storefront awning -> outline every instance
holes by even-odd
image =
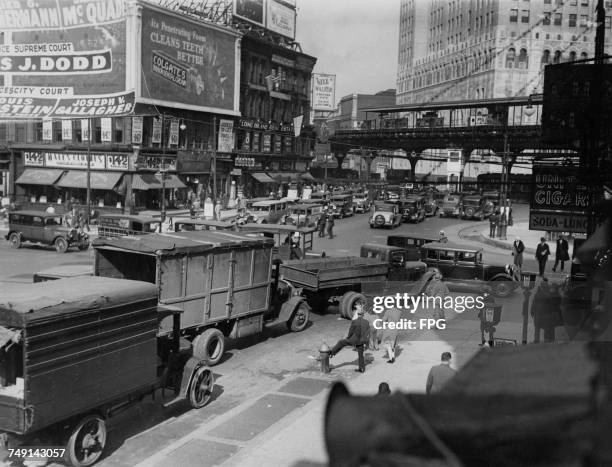
[[[132,181],[132,189],[138,190],[162,189],[162,185],[160,181],[154,174],[145,173],[143,174],[134,174]]]
[[[63,174],[63,170],[53,169],[25,169],[21,176],[16,180],[16,184],[31,185],[53,185],[59,178]]]
[[[275,183],[275,180],[273,179],[265,173],[259,173],[255,172],[250,174],[251,176],[261,183]]]
[[[96,172],[92,171],[90,174],[90,188],[94,190],[112,190],[117,184],[122,176],[122,172]],[[70,188],[87,189],[87,171],[78,171],[70,170],[56,184],[57,187],[66,188]]]
[[[315,178],[309,173],[302,173],[304,174],[300,174],[302,180],[307,181],[315,181]]]
[[[177,189],[186,188],[186,186],[177,176],[177,175],[172,174],[168,174],[166,175],[165,184],[165,188],[172,189]],[[161,175],[156,175],[156,176],[161,186],[162,182],[161,179]]]

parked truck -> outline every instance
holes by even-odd
[[[193,343],[193,354],[209,365],[220,363],[225,350],[225,338],[238,338],[262,332],[264,326],[286,321],[289,330],[296,332],[303,330],[308,322],[310,308],[303,296],[287,295],[286,289],[278,290],[278,273],[271,281],[273,265],[278,263],[273,261],[273,240],[261,237],[252,238],[240,233],[225,231],[191,231],[168,234],[151,234],[137,237],[103,238],[94,240],[94,275],[100,276],[145,281],[157,285],[159,305],[171,305],[181,309],[181,334]],[[172,323],[169,319],[161,322],[159,334],[171,333]]]

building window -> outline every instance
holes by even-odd
[[[509,21],[512,22],[518,22],[518,9],[511,9],[510,12],[510,16]]]
[[[554,16],[554,24],[555,26],[559,26],[562,25],[562,14],[560,13],[555,13]]]
[[[605,19],[605,28],[610,29],[612,24],[612,17],[608,16],[606,16]]]
[[[512,68],[514,67],[515,57],[515,49],[511,48],[510,48],[507,53],[506,58],[506,68]]]
[[[521,10],[521,22],[524,23],[529,23],[529,10]]]
[[[557,64],[561,62],[562,58],[562,52],[558,50],[554,52],[553,64]]]
[[[545,25],[546,26],[551,24],[551,12],[544,12],[543,15],[544,15],[543,20],[543,25]]]
[[[588,58],[588,54],[586,52],[582,52],[580,55],[581,60],[584,60]]]
[[[570,0],[570,6],[576,6],[577,4],[577,0]]]
[[[589,6],[589,0],[582,0],[581,2],[581,6]]]
[[[587,27],[588,21],[588,15],[580,15],[580,27]]]
[[[541,60],[541,65],[542,67],[550,63],[550,51],[548,50],[544,50],[543,53]]]
[[[577,19],[577,15],[575,14],[570,14],[569,17],[569,27],[576,27]]]
[[[521,49],[519,54],[518,61],[518,65],[519,69],[527,69],[528,67],[528,59],[527,50],[525,49]]]
[[[569,61],[572,62],[576,60],[577,56],[576,52],[575,51],[571,51],[569,54]]]

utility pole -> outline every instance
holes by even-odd
[[[217,148],[216,121],[217,121],[216,116],[213,119],[213,138],[212,165],[211,170],[213,177],[213,219],[217,221],[217,209],[216,211],[217,203],[217,189],[216,170]]]
[[[91,140],[92,136],[91,129],[91,118],[88,118],[87,121],[88,134],[87,145],[87,187],[86,199],[87,209],[86,220],[88,227],[90,223],[91,209]]]
[[[165,174],[164,170],[165,162],[165,153],[164,134],[165,126],[164,117],[162,114],[162,126],[161,130],[162,132],[161,136],[162,156],[162,160],[160,166],[160,170],[162,186],[161,198],[161,225],[165,222],[166,213],[165,192]],[[161,227],[160,225],[160,234],[161,232]]]

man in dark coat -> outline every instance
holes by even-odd
[[[545,267],[548,257],[550,254],[550,250],[548,245],[544,237],[541,237],[541,241],[538,245],[536,251],[535,257],[538,262],[539,266],[539,275],[543,277],[545,271]]]
[[[326,211],[323,211],[317,220],[318,238],[325,237],[326,215]]]
[[[560,271],[564,271],[564,263],[569,260],[569,246],[567,241],[563,235],[560,235],[557,240],[556,244],[555,263],[552,269],[555,273],[557,268],[560,262]]]
[[[358,317],[351,322],[347,338],[339,340],[331,350],[330,354],[330,358],[334,357],[344,346],[355,346],[358,353],[358,362],[359,368],[354,371],[365,372],[365,366],[364,349],[369,340],[370,329],[369,322],[364,319],[364,310],[363,303],[359,302],[355,305]]]
[[[499,220],[499,213],[500,212],[496,211],[489,216],[490,226],[490,237],[494,239],[496,232],[497,224]]]
[[[329,239],[333,239],[333,229],[335,222],[334,220],[333,209],[328,213],[326,220],[326,226]]]
[[[456,371],[450,367],[451,356],[450,352],[444,352],[441,356],[441,363],[438,365],[431,368],[427,378],[426,389],[427,394],[438,392],[456,373]]]
[[[514,265],[515,265],[522,269],[523,259],[523,253],[525,249],[524,243],[519,239],[521,238],[517,237],[513,243],[512,251],[513,261]]]

